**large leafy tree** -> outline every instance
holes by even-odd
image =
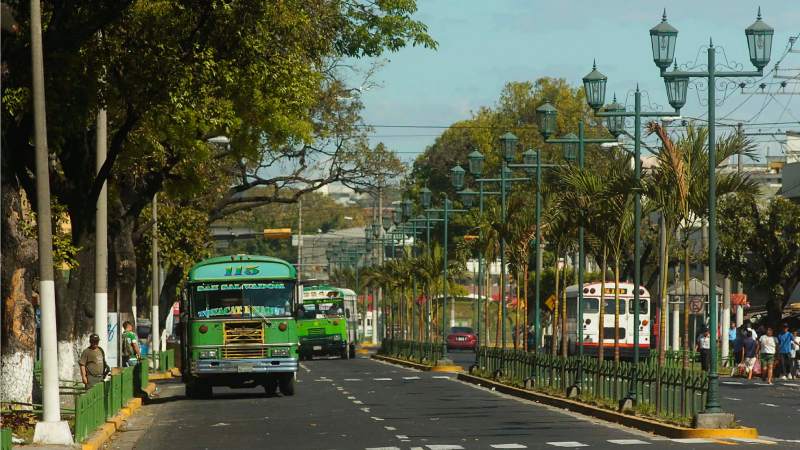
[[[410,45],[435,46],[424,25],[413,18],[416,2],[407,0],[327,2],[284,0],[272,2],[242,1],[137,1],[101,2],[88,0],[70,3],[43,2],[45,68],[52,193],[71,218],[72,245],[78,250],[70,277],[57,285],[59,340],[70,341],[84,334],[91,325],[93,280],[94,205],[103,182],[109,182],[111,286],[119,286],[123,306],[130,305],[136,274],[135,247],[149,227],[141,215],[155,193],[162,191],[177,208],[192,208],[204,217],[220,217],[241,207],[241,192],[258,185],[269,190],[260,202],[287,202],[330,182],[359,179],[373,167],[363,130],[357,126],[361,104],[347,84],[348,74],[342,61],[348,58],[373,57]],[[10,182],[9,192],[27,191],[27,198],[35,200],[34,190],[27,2],[10,1],[22,31],[3,39],[4,70],[2,93],[3,183]],[[95,116],[101,107],[109,112],[109,156],[98,174],[94,169]],[[230,147],[221,148],[206,144],[208,138],[222,133],[232,138]]]
[[[720,270],[736,278],[744,281],[748,286],[767,293],[767,321],[773,326],[777,325],[794,289],[800,284],[800,205],[781,197],[776,197],[761,205],[752,195],[735,195],[722,199],[719,206],[718,221],[720,242],[718,260]]]

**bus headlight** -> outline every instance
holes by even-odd
[[[341,340],[341,336],[337,334],[338,335],[334,335],[333,338],[334,341],[339,341]]]
[[[287,348],[274,348],[276,349],[272,349],[271,354],[272,357],[288,357],[289,355],[289,349]]]
[[[217,351],[215,350],[201,350],[198,355],[199,359],[215,359],[217,356]]]

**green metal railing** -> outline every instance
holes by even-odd
[[[420,363],[435,365],[442,356],[441,349],[441,345],[430,343],[402,340],[383,339],[379,354]]]
[[[678,420],[691,418],[703,409],[707,392],[708,382],[706,372],[669,367],[660,368],[647,364],[640,364],[638,370],[632,363],[607,361],[601,362],[595,358],[562,357],[539,353],[531,353],[518,350],[482,347],[477,352],[479,374],[512,384],[541,391],[563,395],[569,387],[577,384],[581,387],[580,400],[614,408],[628,393],[632,384],[635,388],[639,407],[648,413],[664,418]],[[579,366],[582,366],[581,377],[578,381]]]
[[[154,370],[165,371],[175,367],[175,353],[174,349],[170,349],[160,352],[152,352],[146,357],[150,362],[150,366],[148,366]]]
[[[0,450],[11,450],[12,446],[12,433],[11,429],[6,428],[2,428],[0,431]]]
[[[686,350],[667,350],[665,353],[664,367],[669,368],[683,369],[684,356],[686,356],[688,364],[688,369],[698,371],[702,370],[701,364],[700,353],[696,351]],[[718,355],[717,362],[719,368],[729,366],[734,357],[730,356],[722,357],[721,351]],[[649,366],[657,366],[659,357],[657,350],[650,353],[645,361]]]
[[[138,391],[140,391],[148,386],[149,382],[149,360],[144,359],[134,367],[134,375],[136,386],[138,387]]]
[[[89,436],[94,430],[105,422],[107,418],[107,410],[104,401],[105,383],[97,383],[96,385],[77,397],[76,402],[75,428],[74,432],[76,441],[81,442]]]

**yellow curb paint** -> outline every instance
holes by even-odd
[[[720,429],[699,429],[682,427],[646,418],[623,414],[585,404],[572,400],[523,389],[501,383],[485,378],[462,373],[458,375],[459,380],[481,385],[501,388],[503,392],[513,395],[537,401],[545,404],[575,411],[584,415],[596,417],[606,421],[619,423],[623,425],[647,431],[671,438],[705,438],[710,439],[743,438],[753,439],[758,437],[758,429],[749,427]]]
[[[435,366],[432,366],[430,370],[430,371],[435,372],[451,372],[449,373],[458,372],[463,372],[463,368],[459,366],[455,365],[439,365]]]
[[[372,355],[371,357],[377,360],[387,362],[393,364],[414,368],[418,370],[425,371],[430,371],[432,366],[418,363],[401,359],[389,357],[381,355]]]
[[[143,389],[144,392],[148,394],[148,396],[152,395],[155,391],[156,390],[156,386],[155,383],[151,382],[149,382],[146,388]]]
[[[170,379],[173,377],[171,372],[160,372],[156,373],[153,373],[148,376],[149,380],[161,380]]]
[[[100,450],[103,446],[110,438],[134,412],[140,408],[143,401],[139,398],[134,398],[113,417],[109,419],[102,425],[87,439],[81,443],[82,450]]]
[[[180,377],[181,375],[180,369],[176,368],[170,368],[169,371],[173,377]]]

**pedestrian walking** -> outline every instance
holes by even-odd
[[[734,364],[731,366],[735,367],[740,362],[738,356],[737,351],[737,341],[740,342],[740,334],[736,326],[735,322],[731,322],[728,332],[729,347],[728,348],[730,354],[724,356],[728,357],[728,364],[730,361],[730,355],[734,355],[733,356],[733,360]]]
[[[777,340],[773,334],[773,330],[771,326],[766,328],[766,333],[759,338],[760,354],[760,358],[762,369],[762,379],[766,378],[767,384],[772,384],[773,380],[773,373],[774,363],[777,346]]]
[[[748,380],[752,379],[753,371],[758,354],[758,344],[749,331],[746,331],[745,339],[742,342],[741,359],[744,366],[744,373],[747,377]]]
[[[800,329],[794,331],[793,346],[792,346],[794,353],[794,374],[795,378],[800,378]]]
[[[92,333],[89,339],[90,344],[88,348],[84,349],[80,357],[79,362],[80,370],[83,384],[88,389],[105,379],[110,370],[106,362],[104,351],[99,345],[99,335]]]
[[[782,323],[782,330],[777,337],[778,345],[777,354],[780,380],[793,379],[792,371],[793,363],[791,356],[792,345],[794,336],[789,330],[788,323]]]
[[[710,330],[707,328],[705,328],[701,335],[697,338],[696,349],[700,355],[701,366],[703,371],[708,371],[710,368],[710,342],[711,344]]]
[[[141,352],[138,343],[138,338],[133,331],[133,326],[130,321],[125,321],[123,324],[124,331],[122,335],[122,341],[121,345],[122,355],[122,363],[124,367],[136,366],[141,358]]]

